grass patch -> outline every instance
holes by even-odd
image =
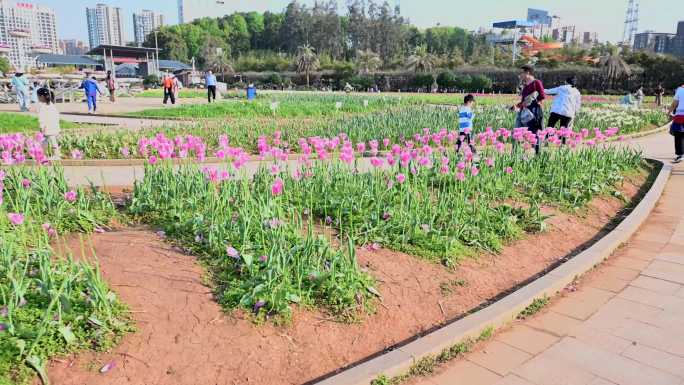
[[[454,359],[461,357],[472,350],[476,343],[483,342],[489,339],[493,334],[494,329],[491,325],[483,329],[477,339],[469,338],[444,349],[438,355],[428,355],[418,360],[404,373],[393,377],[389,377],[385,375],[381,375],[372,381],[370,385],[397,385],[415,377],[423,377],[431,375],[437,367]]]
[[[17,133],[35,133],[39,131],[39,122],[37,117],[23,113],[18,113],[0,112],[0,134]],[[81,124],[63,120],[60,120],[60,128],[64,130],[92,127],[92,124]]]
[[[468,286],[468,282],[462,279],[456,279],[450,281],[442,282],[440,285],[440,289],[443,296],[447,296],[454,292],[457,288],[466,287]]]
[[[542,297],[534,299],[532,303],[522,311],[518,314],[517,319],[523,320],[528,318],[532,316],[540,311],[550,302],[550,298],[547,296]]]

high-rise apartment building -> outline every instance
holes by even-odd
[[[657,53],[668,54],[684,58],[684,21],[680,21],[677,26],[677,33],[659,33],[651,31],[636,34],[634,40],[633,49]]]
[[[178,0],[178,9],[179,21],[181,24],[185,23],[189,23],[196,19],[206,17],[220,17],[226,15],[235,11],[233,1],[223,0]]]
[[[104,4],[97,4],[95,8],[86,8],[87,21],[90,47],[94,48],[100,45],[124,45],[124,39],[122,13],[121,8],[115,7],[110,7]]]
[[[35,56],[42,53],[57,53],[59,49],[56,28],[56,19],[54,11],[50,8],[29,3],[0,0],[0,53],[7,56],[12,66],[23,71],[35,66]]]
[[[83,55],[89,51],[89,46],[82,41],[74,39],[65,39],[59,41],[60,49],[61,53],[65,55]]]
[[[134,42],[139,46],[142,46],[147,36],[151,33],[164,25],[164,18],[162,14],[159,14],[149,10],[143,10],[139,13],[133,13]]]

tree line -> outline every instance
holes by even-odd
[[[218,18],[204,18],[185,24],[162,27],[157,35],[161,58],[188,62],[194,57],[199,67],[210,67],[216,56],[223,56],[241,71],[257,70],[281,71],[295,67],[294,58],[302,46],[310,46],[317,55],[323,69],[332,69],[336,66],[352,63],[365,54],[372,66],[366,70],[402,68],[410,56],[419,48],[441,60],[441,64],[454,67],[467,63],[476,64],[493,64],[497,61],[510,60],[510,56],[499,54],[482,37],[458,27],[442,26],[420,30],[401,15],[399,8],[392,8],[388,2],[377,2],[373,0],[351,0],[347,2],[345,15],[338,14],[338,2],[334,0],[315,1],[311,7],[293,0],[283,12],[259,12],[236,13]],[[144,45],[148,47],[155,47],[154,35],[149,35]]]

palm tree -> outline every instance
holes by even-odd
[[[632,72],[631,67],[627,64],[619,53],[617,47],[613,47],[608,55],[602,57],[599,64],[603,69],[607,80],[612,82],[621,77],[626,76],[631,76]]]
[[[206,57],[206,63],[207,67],[213,70],[218,73],[220,73],[222,78],[222,82],[225,82],[225,74],[228,73],[232,74],[234,71],[230,59],[227,54],[223,53],[217,54]]]
[[[436,61],[436,57],[427,51],[427,46],[418,46],[415,50],[414,54],[407,59],[406,68],[416,73],[421,72],[430,72],[434,69]]]
[[[310,72],[315,71],[320,67],[319,59],[314,50],[310,45],[306,44],[298,47],[298,51],[296,59],[297,69],[297,73],[305,73],[306,75],[307,89],[310,85]]]
[[[379,55],[369,49],[367,50],[359,50],[357,53],[357,65],[360,74],[370,74],[374,72],[382,66],[382,61]]]

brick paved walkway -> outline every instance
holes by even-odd
[[[460,360],[447,364],[431,377],[411,381],[411,384],[432,385],[684,385],[684,167],[676,167],[657,207],[642,228],[602,266],[583,280],[578,290],[564,295],[530,320],[518,322],[509,329],[497,335],[480,349]],[[671,146],[654,146],[655,143],[668,144],[664,138],[647,138],[646,152],[653,156],[667,156]]]

